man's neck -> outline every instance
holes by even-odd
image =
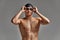
[[[32,14],[31,16],[26,16],[25,18],[29,20],[33,19],[32,18]]]

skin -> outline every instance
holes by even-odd
[[[38,40],[38,34],[40,26],[40,24],[41,24],[45,25],[50,23],[50,20],[44,16],[40,13],[38,11],[37,7],[33,7],[35,8],[31,11],[32,10],[24,10],[25,6],[24,7],[23,5],[22,10],[18,11],[20,12],[16,14],[11,20],[12,23],[16,25],[19,25],[20,33],[21,31],[22,40]],[[24,13],[25,11],[25,17],[23,18],[19,18],[19,17],[23,11]],[[37,14],[39,17],[32,17],[32,14],[33,12]]]

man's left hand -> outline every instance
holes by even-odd
[[[37,7],[34,7],[33,10],[33,12],[37,13],[38,11]]]

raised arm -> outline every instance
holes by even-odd
[[[11,20],[12,23],[15,24],[19,24],[21,20],[22,19],[18,17],[20,16],[23,11],[24,13],[24,6],[23,6],[21,11],[18,12]]]
[[[38,15],[40,16],[38,18],[41,22],[41,24],[45,24],[43,25],[48,24],[50,23],[50,20],[39,12],[38,11],[37,7],[35,7],[35,11],[34,12]]]

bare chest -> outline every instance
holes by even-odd
[[[30,20],[32,21],[27,20],[23,20],[20,26],[21,26],[22,29],[30,31],[38,30],[39,28],[40,22],[37,20]]]
[[[34,26],[38,25],[38,21],[31,21],[27,20],[22,22],[23,26],[31,28],[29,27],[36,27]]]

